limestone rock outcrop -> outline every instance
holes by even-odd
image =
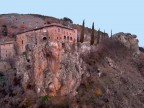
[[[35,46],[31,46],[31,51],[27,50],[23,55],[19,57],[16,64],[17,64],[17,74],[24,77],[22,77],[22,84],[26,91],[27,90],[27,86],[33,84],[37,94],[40,96],[50,95],[52,96],[61,95],[65,95],[70,94],[70,93],[75,96],[77,87],[80,85],[81,77],[83,73],[81,65],[82,65],[82,61],[80,55],[81,52],[85,52],[86,50],[90,50],[90,48],[86,48],[86,45],[80,45],[79,48],[75,45],[74,45],[67,43],[56,42],[48,41],[48,42],[41,45],[37,47]]]
[[[130,49],[133,50],[138,54],[139,54],[139,49],[137,36],[135,35],[129,34],[131,33],[125,33],[122,32],[115,34],[111,37],[119,41],[124,45]]]

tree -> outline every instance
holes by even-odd
[[[112,29],[111,31],[111,38],[112,36]]]
[[[91,45],[95,44],[94,43],[94,23],[93,21],[92,27],[92,31],[90,44]]]
[[[105,37],[105,31],[104,29],[103,37]]]
[[[71,24],[73,24],[73,22],[70,18],[66,17],[65,16],[62,20],[67,22]]]
[[[83,22],[81,30],[80,42],[83,43],[84,41],[84,35],[85,25],[85,21],[83,19]]]
[[[2,34],[3,36],[7,36],[8,34],[8,30],[6,25],[3,25],[2,28]]]
[[[100,42],[100,30],[99,28],[97,35],[97,44],[101,43]]]

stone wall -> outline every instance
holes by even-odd
[[[0,47],[0,51],[1,53],[0,54],[1,60],[6,60],[4,59],[13,58],[15,55],[15,51],[14,44],[13,43],[10,43],[6,44],[1,44]]]
[[[39,46],[41,45],[48,40],[54,41],[65,42],[73,43],[77,42],[77,30],[75,29],[70,29],[62,27],[52,26],[48,27],[47,27],[36,30],[31,31],[20,34],[16,36],[16,43],[18,47],[18,53],[21,54],[26,51],[26,46],[29,45],[34,45]]]
[[[25,52],[26,48],[25,50],[26,47],[25,47],[28,42],[28,40],[26,34],[28,33],[24,33],[20,35],[17,35],[16,39],[17,49],[18,47],[18,52],[19,54]]]
[[[75,29],[69,29],[53,26],[55,27],[51,27],[47,28],[49,35],[50,38],[52,38],[52,40],[62,41],[71,42],[77,42],[77,30]]]

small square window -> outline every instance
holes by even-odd
[[[58,29],[58,32],[60,32],[60,29]]]

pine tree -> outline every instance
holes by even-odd
[[[105,37],[105,29],[104,32],[103,36]]]
[[[112,29],[111,31],[111,38],[112,36]]]
[[[85,25],[85,21],[83,19],[83,22],[81,30],[80,42],[83,43],[84,41],[84,35]]]
[[[102,34],[102,41],[105,37],[105,29],[103,33],[102,32],[103,36]]]
[[[100,42],[100,29],[98,30],[97,39],[97,44],[101,43]]]
[[[90,44],[91,45],[95,44],[94,43],[94,23],[93,21],[92,27],[92,31]]]

